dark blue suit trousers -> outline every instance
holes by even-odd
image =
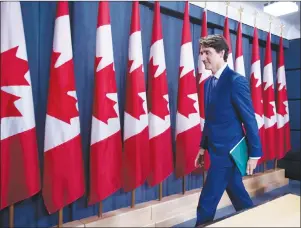
[[[252,207],[253,205],[252,201],[249,196],[244,186],[242,181],[242,177],[239,171],[235,165],[231,167],[209,167],[208,173],[205,184],[202,190],[197,209],[197,220],[196,225],[205,224],[203,223],[211,222],[214,218],[217,206],[225,190],[227,193],[236,211]]]

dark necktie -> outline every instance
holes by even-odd
[[[214,76],[212,76],[212,79],[210,87],[212,88],[210,88],[209,97],[209,102],[210,104],[213,96],[213,92],[215,88],[218,81],[218,79]]]
[[[215,88],[218,81],[218,80],[214,75],[213,77],[212,86],[213,90]]]

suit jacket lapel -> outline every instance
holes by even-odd
[[[218,95],[220,90],[224,89],[223,84],[227,81],[228,77],[227,76],[229,73],[230,68],[227,66],[222,73],[214,89],[212,87],[212,81],[214,80],[211,80],[210,84],[210,88],[208,90],[209,94],[210,93],[208,97],[212,97],[211,98],[209,101],[208,99],[209,110],[207,111],[211,112],[213,107],[216,105],[217,100],[219,96]]]

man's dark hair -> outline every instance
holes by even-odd
[[[215,49],[215,51],[219,53],[224,50],[225,53],[224,54],[223,58],[225,62],[227,62],[229,50],[229,45],[228,47],[227,40],[221,35],[209,35],[200,39],[200,44],[201,46],[206,48],[210,47],[214,49]]]

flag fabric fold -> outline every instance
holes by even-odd
[[[265,135],[264,134],[264,121],[263,102],[262,89],[261,68],[261,64],[259,51],[258,34],[257,28],[256,27],[254,28],[253,37],[252,51],[251,64],[250,89],[251,92],[252,102],[254,108],[256,121],[258,126],[261,143],[262,145],[265,143],[264,140]],[[265,158],[265,156],[263,153],[263,155],[259,161],[260,164]]]
[[[231,40],[229,26],[229,20],[227,15],[224,21],[224,26],[223,35],[227,41],[229,48],[228,57],[227,61],[229,68],[233,70],[234,68],[232,52],[232,49]]]
[[[212,73],[210,70],[206,70],[203,62],[201,58],[201,54],[199,52],[198,61],[198,75],[197,79],[198,83],[198,94],[199,108],[200,116],[201,132],[201,136],[199,137],[202,137],[202,132],[204,128],[205,118],[205,101],[204,96],[205,98],[204,86],[205,82]],[[208,35],[207,28],[207,11],[205,8],[202,15],[202,18],[201,37],[205,37]],[[207,149],[204,154],[204,170],[208,170],[210,166],[210,159]]]
[[[273,71],[272,64],[271,41],[271,36],[270,31],[267,35],[267,39],[265,53],[264,69],[263,76],[263,102],[264,118],[265,138],[265,142],[263,145],[264,160],[270,160],[275,159],[277,147],[276,136],[277,125],[276,116],[275,96],[274,94]]]
[[[160,2],[155,2],[152,36],[152,40],[150,50],[149,67],[148,90],[149,123],[150,151],[150,174],[148,180],[149,185],[153,186],[161,182],[173,172],[173,160],[170,119],[168,88],[166,72],[166,68],[164,48],[160,10]]]
[[[122,145],[118,101],[115,74],[113,52],[112,38],[109,7],[109,2],[100,0],[98,8],[98,19],[96,37],[95,79],[94,88],[93,106],[90,155],[90,182],[89,205],[103,200],[119,189],[121,188],[121,175],[122,153]]]
[[[31,78],[27,56],[26,46],[20,2],[1,2],[1,58],[0,71],[1,75],[0,86],[0,106],[1,110],[0,119],[1,130],[0,153],[0,210],[32,196],[39,192],[41,188],[40,177],[40,173],[36,135],[36,126],[34,112]]]
[[[176,177],[182,177],[190,173],[196,169],[194,162],[198,152],[199,148],[201,131],[200,126],[200,119],[198,98],[194,65],[190,28],[188,2],[185,2],[185,6],[182,36],[182,41],[180,59],[179,79],[178,88],[178,102],[176,118]]]
[[[277,111],[277,135],[278,151],[277,156],[276,154],[277,159],[282,159],[285,155],[291,148],[290,133],[289,112],[286,81],[285,68],[284,60],[283,43],[283,39],[284,38],[280,37],[279,46],[278,59],[277,80],[276,97],[277,105],[276,103]]]
[[[126,82],[126,96],[124,116],[124,141],[123,164],[123,189],[126,191],[131,191],[143,184],[146,180],[150,172],[149,140],[148,117],[144,72],[143,63],[140,21],[139,2],[135,0],[132,4],[132,13],[129,45],[128,72]]]
[[[236,48],[235,65],[235,71],[243,76],[245,76],[245,70],[243,54],[242,37],[242,25],[240,21],[238,24],[237,31]]]
[[[84,177],[82,153],[82,146],[80,132],[80,126],[78,106],[75,84],[73,59],[71,39],[70,24],[68,2],[57,2],[57,12],[55,22],[53,48],[51,60],[49,86],[45,129],[44,150],[44,170],[42,195],[47,209],[50,214],[55,212],[78,199],[84,194]]]

